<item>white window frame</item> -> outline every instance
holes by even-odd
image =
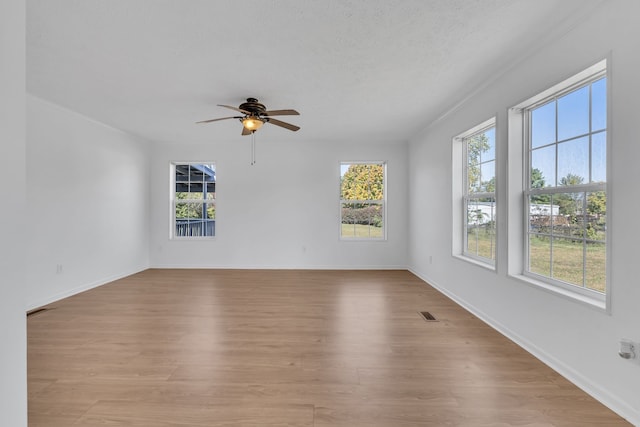
[[[566,298],[609,312],[610,308],[611,282],[610,272],[611,234],[610,218],[611,194],[609,180],[604,183],[590,183],[573,186],[555,186],[543,191],[531,190],[529,180],[531,164],[530,153],[530,111],[535,108],[606,76],[607,77],[606,167],[608,176],[610,168],[611,138],[610,113],[611,79],[607,72],[607,60],[605,59],[572,76],[511,108],[508,113],[509,134],[508,192],[508,244],[510,249],[508,256],[508,275],[524,282]],[[529,198],[530,194],[565,193],[572,192],[572,188],[575,192],[605,191],[607,196],[607,223],[605,240],[606,252],[606,291],[603,293],[557,280],[528,271],[529,259]]]
[[[453,230],[452,241],[453,256],[493,270],[497,269],[496,264],[498,240],[498,233],[496,220],[498,203],[497,188],[492,192],[484,192],[468,193],[468,160],[467,141],[474,136],[494,128],[496,132],[494,151],[494,172],[496,187],[498,186],[498,136],[495,116],[494,116],[454,137],[452,141],[452,169],[453,173],[452,182],[453,186],[452,191]],[[468,222],[467,214],[468,210],[467,206],[471,199],[490,198],[494,200],[493,212],[495,234],[494,239],[495,247],[493,251],[494,259],[484,257],[468,252],[467,228]]]
[[[339,213],[338,217],[339,221],[339,239],[342,241],[387,241],[387,161],[341,161],[338,178],[338,185]],[[342,173],[341,171],[343,166],[348,165],[355,165],[381,165],[383,168],[383,196],[382,200],[352,200],[342,199],[341,182]],[[377,204],[381,205],[382,217],[382,235],[379,237],[375,236],[365,237],[348,237],[342,235],[342,208],[344,203],[359,203]]]
[[[181,235],[176,232],[177,228],[176,207],[177,200],[176,195],[176,167],[179,166],[204,165],[212,165],[214,173],[216,173],[216,163],[212,161],[172,161],[170,164],[170,213],[169,236],[171,240],[214,240],[217,233],[216,225],[216,220],[214,217],[213,235]],[[215,195],[213,199],[196,198],[190,199],[180,199],[180,201],[188,200],[196,203],[213,204],[217,209],[217,204]],[[215,179],[216,187],[217,185],[217,173]]]

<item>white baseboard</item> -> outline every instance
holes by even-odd
[[[48,305],[60,300],[77,294],[103,285],[108,283],[131,275],[146,270],[147,266],[143,268],[114,275],[87,283],[62,292],[32,301],[28,302],[26,308],[26,312],[43,306]]]
[[[214,270],[219,269],[242,270],[258,270],[262,269],[267,270],[405,270],[409,270],[406,265],[390,265],[386,266],[374,265],[350,265],[346,266],[336,265],[240,265],[205,265],[164,264],[160,265],[153,265],[148,268],[155,269],[210,269]]]

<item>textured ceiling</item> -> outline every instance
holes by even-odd
[[[405,141],[460,101],[465,95],[542,42],[575,21],[578,12],[600,0],[276,0],[270,1],[172,0],[27,0],[27,92],[118,128],[157,142],[194,143],[241,139],[241,124],[234,120],[195,125],[196,121],[235,114],[215,104],[238,105],[248,97],[257,97],[270,109],[296,108],[302,116],[281,118],[302,127],[298,133],[268,125],[259,131],[260,139],[312,142]]]

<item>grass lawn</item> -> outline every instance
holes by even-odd
[[[341,224],[341,238],[383,238],[383,231],[382,227],[377,227],[369,225],[357,224]]]
[[[584,287],[599,291],[604,293],[606,282],[606,249],[604,243],[591,243],[587,245],[585,255],[581,242],[576,242],[569,239],[554,238],[551,244],[548,238],[540,238],[532,236],[530,240],[530,270],[535,273],[550,277],[583,287],[583,266],[586,260]],[[551,261],[551,252],[553,252],[553,261]]]
[[[606,249],[604,243],[591,243],[587,245],[585,254],[581,242],[562,238],[553,238],[553,246],[549,239],[531,236],[529,248],[530,252],[529,259],[531,272],[572,284],[605,293],[606,279]],[[477,235],[472,231],[468,236],[468,252],[488,258],[495,252],[495,236],[481,231]],[[583,266],[586,260],[586,279],[583,283]],[[551,259],[551,251],[553,251],[553,263]]]
[[[477,229],[470,230],[467,237],[467,252],[475,255],[489,259],[494,259],[496,247],[495,237],[495,233],[487,232],[483,229]]]

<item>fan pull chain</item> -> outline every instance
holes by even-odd
[[[256,161],[255,160],[255,131],[252,131],[251,136],[252,136],[251,141],[251,164],[252,166],[255,165]]]

